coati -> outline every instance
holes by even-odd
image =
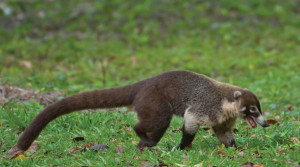
[[[133,84],[122,87],[84,92],[70,96],[54,103],[46,108],[36,116],[29,126],[25,130],[18,142],[9,152],[10,156],[13,157],[22,152],[26,151],[32,143],[38,136],[44,127],[51,121],[62,115],[76,111],[86,109],[104,108],[126,106],[133,105],[134,109],[137,113],[137,117],[140,122],[133,128],[140,139],[140,141],[137,146],[141,151],[146,147],[150,147],[154,146],[159,142],[169,125],[173,115],[184,117],[183,134],[180,144],[178,148],[183,149],[192,142],[200,126],[204,125],[212,128],[220,142],[227,147],[235,146],[236,145],[232,131],[234,125],[237,118],[244,119],[251,127],[256,128],[257,123],[264,127],[269,126],[262,115],[259,101],[255,95],[248,90],[214,80],[204,75],[199,74],[187,71],[172,71],[163,73],[159,75]]]

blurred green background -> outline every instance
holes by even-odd
[[[269,73],[285,71],[282,79],[287,79],[294,76],[299,65],[300,21],[300,2],[296,0],[268,0],[264,1],[258,0],[245,1],[223,0],[204,1],[198,0],[185,1],[161,0],[128,1],[118,0],[111,1],[99,0],[74,0],[70,1],[48,0],[26,0],[22,1],[12,0],[0,2],[0,67],[1,81],[32,88],[65,89],[73,85],[88,85],[93,88],[99,88],[123,85],[166,71],[177,69],[190,70],[208,75],[212,77],[224,77],[223,81],[234,82],[235,77],[248,78],[251,82],[257,80],[257,75],[269,76]],[[29,61],[29,68],[25,66],[23,61]]]

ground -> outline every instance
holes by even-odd
[[[267,166],[294,166],[300,163],[299,141],[300,81],[299,69],[300,63],[300,42],[299,29],[300,12],[299,2],[293,0],[285,1],[264,1],[254,0],[250,2],[222,1],[193,1],[187,2],[146,0],[142,3],[134,2],[112,1],[62,1],[50,0],[45,2],[31,1],[3,1],[0,6],[0,83],[2,88],[10,86],[28,91],[37,96],[29,101],[17,98],[21,95],[5,97],[1,88],[0,125],[0,166],[63,166],[144,166],[148,165],[191,166],[236,166],[256,164]],[[237,122],[235,136],[238,148],[222,148],[211,130],[204,127],[199,131],[190,149],[181,151],[174,148],[180,143],[182,119],[175,117],[163,138],[156,147],[139,153],[136,148],[138,138],[132,129],[137,122],[135,113],[129,108],[78,112],[63,116],[50,123],[37,140],[38,149],[32,154],[26,154],[22,160],[7,160],[7,152],[17,141],[20,134],[38,112],[44,108],[39,98],[47,92],[63,92],[54,97],[59,98],[83,91],[115,87],[130,84],[166,71],[179,69],[188,70],[204,74],[221,81],[247,88],[256,94],[260,100],[265,117],[272,123],[270,128],[261,128],[253,129],[241,121]],[[98,144],[108,145],[108,149],[96,152],[89,147]],[[81,141],[72,140],[77,137],[84,137]]]

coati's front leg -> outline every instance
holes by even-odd
[[[227,147],[229,147],[236,146],[236,145],[234,137],[232,130],[236,120],[232,118],[221,124],[214,126],[213,129],[219,141]]]
[[[185,148],[192,143],[193,139],[194,139],[197,132],[200,126],[198,118],[193,114],[189,112],[190,106],[186,111],[184,117],[183,134],[180,145],[179,146],[180,149],[184,149]]]

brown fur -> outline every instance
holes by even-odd
[[[236,118],[234,108],[228,108],[224,109],[223,101],[226,99],[227,104],[236,102],[237,99],[233,96],[235,91],[240,90],[247,100],[247,95],[248,91],[232,85],[221,83],[202,75],[186,71],[170,71],[162,74],[131,85],[122,87],[102,90],[98,90],[76,94],[61,100],[49,106],[36,116],[32,122],[25,130],[18,142],[11,150],[10,155],[14,157],[14,152],[23,151],[27,150],[31,144],[38,136],[44,127],[51,121],[60,116],[71,112],[85,109],[96,108],[118,107],[123,106],[133,105],[136,111],[139,123],[133,128],[141,140],[138,145],[139,149],[156,145],[160,140],[169,125],[172,118],[173,114],[180,116],[185,116],[185,126],[183,126],[183,137],[180,146],[181,150],[191,143],[195,136],[196,132],[200,125],[212,126],[220,142],[227,146],[231,146],[235,145],[231,130],[234,124]],[[238,103],[247,103],[246,99]],[[256,96],[254,100],[258,104]],[[188,114],[185,112],[188,107]],[[253,102],[253,97],[250,101]]]

